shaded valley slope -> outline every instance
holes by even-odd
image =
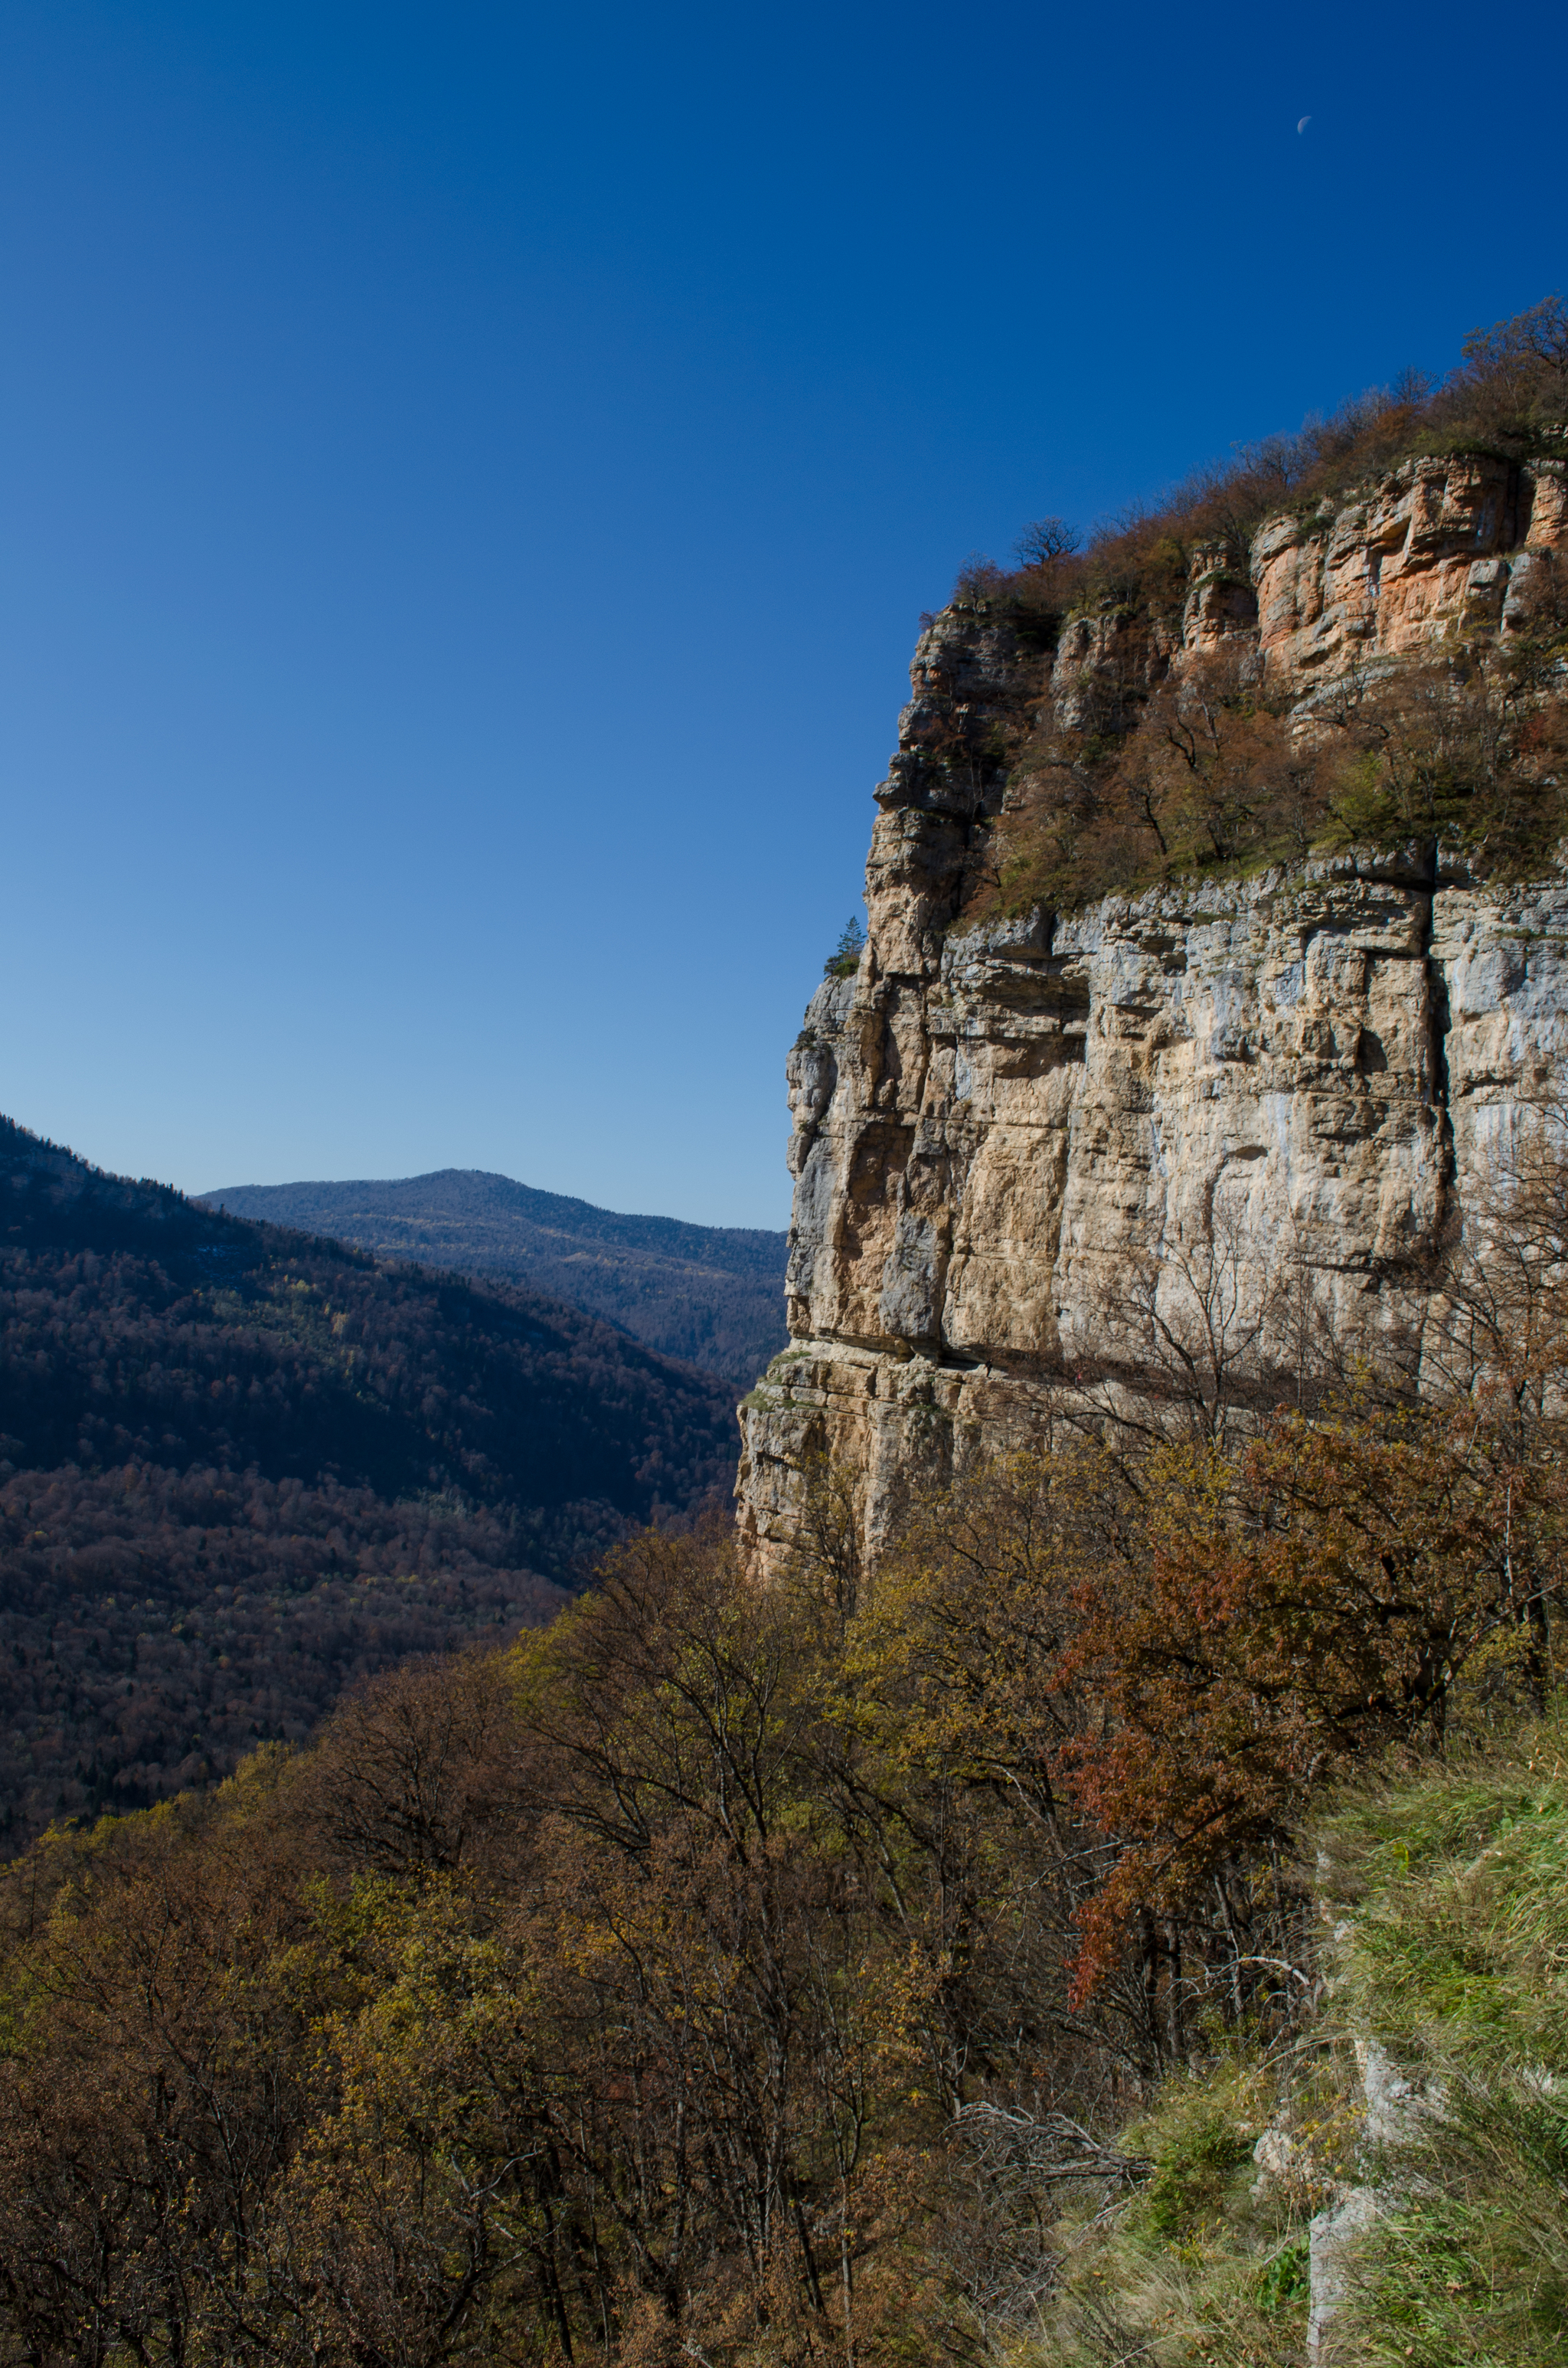
[[[710,1376],[662,1358],[577,1309],[522,1289],[377,1260],[340,1244],[211,1212],[163,1186],[107,1176],[7,1121],[0,1121],[0,1844],[13,1850],[53,1816],[142,1804],[224,1772],[263,1738],[300,1739],[350,1680],[420,1650],[442,1649],[548,1616],[585,1565],[629,1527],[688,1507],[728,1482],[733,1463],[733,1391]]]

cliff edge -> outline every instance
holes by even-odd
[[[1568,1001],[1568,880],[1549,853],[1531,879],[1489,877],[1435,837],[1212,869],[1100,896],[1073,911],[981,895],[1023,750],[1047,731],[1080,732],[1108,691],[1146,699],[1218,657],[1269,700],[1298,745],[1310,745],[1333,698],[1520,632],[1568,544],[1568,464],[1460,454],[1403,461],[1350,496],[1268,518],[1239,545],[1191,552],[1185,595],[1163,609],[1069,615],[1042,638],[980,586],[924,630],[867,863],[868,940],[854,976],[825,979],[788,1061],[795,1194],[786,1303],[791,1340],[743,1407],[740,1521],[765,1566],[796,1534],[806,1470],[825,1456],[852,1474],[866,1545],[873,1554],[912,1479],[1042,1429],[1085,1374],[1135,1362],[1133,1299],[1157,1320],[1160,1261],[1195,1258],[1278,1387],[1310,1324],[1349,1352],[1399,1337],[1416,1361],[1434,1255],[1492,1171],[1524,1104],[1560,1077]]]

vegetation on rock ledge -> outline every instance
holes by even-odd
[[[1480,452],[1513,461],[1568,457],[1568,305],[1556,296],[1464,340],[1462,363],[1440,382],[1409,371],[1391,389],[1373,390],[1291,436],[1277,435],[1239,450],[1231,462],[1198,470],[1157,506],[1136,508],[1096,530],[1085,545],[1058,518],[1043,519],[1023,532],[1014,571],[976,557],[961,572],[954,597],[1002,604],[1027,627],[1053,643],[1059,620],[1071,612],[1179,608],[1187,592],[1194,551],[1237,552],[1266,519],[1283,514],[1309,515],[1413,457]]]
[[[1391,665],[1354,666],[1304,701],[1267,680],[1248,632],[1225,632],[1173,668],[1184,606],[1194,590],[1235,581],[1246,601],[1249,538],[1268,517],[1312,514],[1409,455],[1479,450],[1509,461],[1568,457],[1568,311],[1555,299],[1466,342],[1464,365],[1437,387],[1411,380],[1301,432],[1244,450],[1230,467],[1199,473],[1158,508],[1115,521],[1082,548],[1061,519],[1042,519],[1025,533],[1016,571],[971,562],[954,594],[958,609],[1003,626],[1026,655],[1006,713],[971,700],[933,728],[920,755],[971,786],[980,837],[964,904],[970,920],[1041,905],[1070,911],[1103,894],[1234,873],[1345,848],[1417,848],[1466,877],[1516,880],[1551,868],[1568,814],[1568,574],[1548,551],[1511,595],[1506,632],[1479,622],[1441,650]],[[1064,713],[1046,680],[1062,635],[1075,618],[1095,642]]]
[[[1067,911],[1107,893],[1135,894],[1158,883],[1225,876],[1354,848],[1413,852],[1428,872],[1510,882],[1550,871],[1568,822],[1568,575],[1547,577],[1527,631],[1375,677],[1351,673],[1318,701],[1306,725],[1262,690],[1245,656],[1220,653],[1197,658],[1120,719],[1123,729],[1062,730],[1047,712],[1015,751],[1003,808],[990,830],[964,911],[971,920],[1041,905]]]

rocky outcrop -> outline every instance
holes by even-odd
[[[947,609],[923,634],[868,862],[869,939],[856,976],[824,983],[789,1061],[795,1203],[786,1299],[791,1343],[744,1406],[740,1519],[765,1560],[791,1536],[804,1460],[825,1450],[856,1472],[873,1551],[915,1473],[939,1474],[978,1446],[1037,1431],[1085,1360],[1108,1354],[1119,1282],[1153,1243],[1225,1240],[1243,1302],[1273,1306],[1285,1263],[1340,1340],[1410,1325],[1409,1279],[1489,1166],[1521,1098],[1557,1073],[1568,1042],[1568,880],[1492,892],[1439,871],[1425,849],[1384,861],[1342,858],[1234,882],[1108,899],[1069,919],[1047,912],[957,928],[978,830],[1001,803],[1009,747],[1047,700],[1070,723],[1108,669],[1151,681],[1189,652],[1239,634],[1274,684],[1302,701],[1353,664],[1381,665],[1485,620],[1506,630],[1510,597],[1568,536],[1563,472],[1468,459],[1411,463],[1338,512],[1270,522],[1238,562],[1201,552],[1181,618],[1152,626],[1109,618],[1072,620],[1048,663],[982,603]]]
[[[1258,640],[1270,676],[1300,692],[1359,660],[1398,658],[1464,628],[1506,622],[1544,552],[1568,540],[1568,489],[1561,463],[1528,471],[1493,458],[1467,457],[1407,463],[1364,497],[1335,511],[1272,522],[1254,539],[1251,555]]]

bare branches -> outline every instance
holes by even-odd
[[[1021,531],[1015,547],[1016,554],[1022,565],[1028,567],[1042,567],[1080,550],[1082,538],[1061,516],[1050,515],[1028,523]]]
[[[1294,1256],[1262,1265],[1241,1212],[1220,1199],[1213,1185],[1186,1220],[1153,1220],[1108,1258],[1088,1305],[1093,1335],[1108,1344],[1096,1365],[1083,1372],[1083,1394],[1089,1418],[1118,1435],[1150,1442],[1180,1436],[1222,1450],[1244,1418],[1279,1398],[1281,1364],[1295,1356],[1295,1394],[1304,1391],[1303,1372],[1317,1350],[1312,1296],[1302,1244],[1293,1244]]]
[[[1432,1382],[1459,1397],[1506,1401],[1521,1454],[1556,1428],[1568,1404],[1568,1107],[1556,1088],[1496,1112],[1484,1180],[1463,1212],[1462,1229],[1440,1275],[1444,1302],[1428,1331],[1426,1360]]]
[[[1128,2154],[1096,2137],[1076,2120],[1056,2112],[1040,2118],[983,2100],[960,2107],[953,2118],[952,2132],[993,2180],[1014,2191],[1103,2183],[1110,2187],[1131,2185],[1147,2176],[1154,2166],[1147,2157]]]

